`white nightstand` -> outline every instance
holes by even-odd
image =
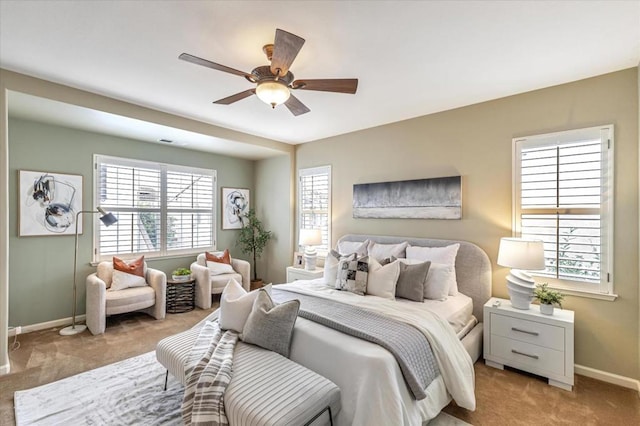
[[[532,305],[530,310],[521,310],[513,308],[509,300],[492,298],[484,305],[484,357],[487,365],[502,370],[505,365],[548,378],[548,384],[571,391],[574,383],[574,311],[556,308],[553,315],[540,314],[538,305]]]
[[[297,268],[292,266],[286,267],[286,282],[288,283],[293,282],[297,280],[310,280],[318,278],[322,278],[324,271],[322,268],[316,268],[315,270],[311,271],[301,268]]]

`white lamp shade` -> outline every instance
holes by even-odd
[[[533,240],[518,238],[502,238],[500,242],[497,264],[503,266],[523,270],[541,270],[545,269],[544,248],[542,240]]]
[[[287,101],[290,96],[290,91],[286,85],[277,81],[265,81],[258,84],[256,88],[256,96],[264,102],[271,105],[274,107]]]
[[[300,229],[299,244],[303,246],[313,246],[322,244],[322,237],[321,230],[317,229]]]

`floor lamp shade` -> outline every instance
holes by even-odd
[[[300,235],[299,244],[305,247],[304,255],[305,261],[305,269],[310,270],[315,270],[317,257],[317,252],[314,246],[322,244],[322,235],[321,230],[317,229],[300,229]]]
[[[545,269],[544,251],[544,241],[519,238],[501,238],[497,262],[498,265],[512,268],[507,278],[507,287],[513,307],[519,309],[529,309],[535,287],[535,283],[532,277],[525,271],[536,270],[541,270]]]
[[[78,325],[75,321],[76,316],[77,294],[77,269],[78,247],[78,226],[79,216],[82,214],[101,214],[100,220],[107,226],[110,226],[117,222],[117,218],[112,213],[108,213],[100,207],[97,207],[96,210],[82,211],[77,211],[75,219],[75,247],[74,256],[73,291],[72,323],[72,325],[64,328],[59,331],[60,335],[74,335],[80,333],[86,329],[86,325],[82,324]]]

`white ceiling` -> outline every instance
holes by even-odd
[[[163,111],[258,136],[294,144],[306,142],[637,66],[640,61],[640,1],[308,1],[0,1],[0,67]],[[183,51],[247,72],[267,62],[261,48],[272,41],[277,27],[307,39],[291,70],[297,78],[360,78],[357,95],[299,91],[295,94],[312,112],[294,118],[284,106],[272,110],[254,96],[228,106],[211,104],[216,100],[252,87],[244,78],[198,66],[176,59]]]
[[[95,132],[126,138],[196,150],[255,160],[283,155],[282,151],[232,140],[220,138],[118,115],[18,92],[10,91],[8,95],[9,116],[37,121]]]

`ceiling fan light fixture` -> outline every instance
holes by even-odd
[[[290,90],[286,85],[278,81],[272,80],[260,82],[256,88],[256,94],[260,100],[272,106],[272,108],[285,102],[290,98]]]

